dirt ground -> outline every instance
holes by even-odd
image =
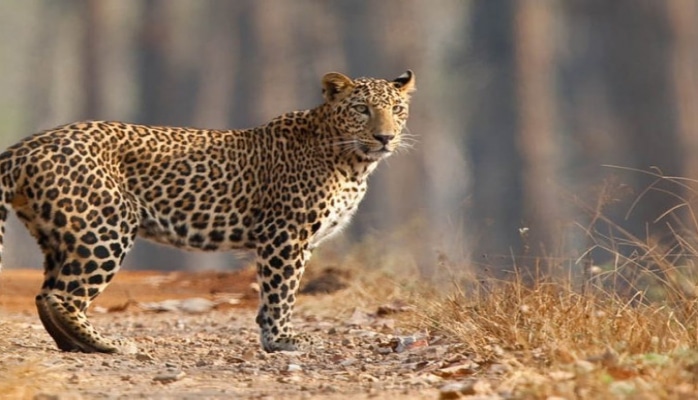
[[[59,352],[36,316],[33,299],[41,282],[40,270],[4,270],[0,276],[0,398],[59,399],[108,399],[137,398],[178,399],[223,398],[283,399],[294,398],[311,399],[404,398],[415,399],[450,398],[438,390],[453,377],[463,377],[472,362],[458,345],[405,330],[392,314],[401,312],[400,306],[365,309],[337,305],[331,295],[301,296],[295,322],[298,329],[314,334],[323,345],[311,353],[287,352],[268,354],[261,350],[254,318],[257,301],[253,272],[248,270],[232,273],[170,273],[121,271],[113,283],[91,309],[90,318],[106,335],[123,336],[138,343],[140,353],[132,355],[79,354]]]

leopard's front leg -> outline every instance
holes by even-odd
[[[261,344],[265,351],[270,352],[286,350],[286,351],[307,350],[314,342],[309,336],[295,333],[291,323],[291,319],[297,293],[306,263],[310,257],[307,243],[300,243],[289,236],[287,232],[280,232],[266,243],[260,245],[257,249],[257,273],[260,290],[260,305],[256,321],[261,330]]]

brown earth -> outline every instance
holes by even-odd
[[[216,272],[188,273],[184,272],[120,271],[117,277],[107,290],[95,302],[93,306],[107,308],[117,308],[125,306],[129,301],[146,302],[154,302],[172,299],[183,299],[195,297],[212,297],[233,294],[240,296],[240,303],[235,306],[241,308],[255,308],[257,303],[257,294],[251,285],[256,281],[253,269],[245,269],[234,273]],[[42,276],[40,271],[27,269],[11,269],[0,272],[0,310],[7,312],[35,312],[34,298],[41,286]]]
[[[323,345],[310,353],[286,352],[267,354],[260,349],[254,317],[257,300],[253,271],[189,273],[183,272],[170,273],[121,271],[107,291],[94,303],[90,317],[94,324],[108,335],[127,337],[137,343],[140,353],[132,355],[79,354],[59,352],[36,316],[33,299],[41,283],[41,273],[34,270],[4,270],[0,276],[0,398],[56,399],[203,398],[301,398],[305,399],[336,398],[437,398],[445,376],[437,371],[447,366],[459,377],[467,373],[468,356],[457,344],[442,343],[440,338],[423,337],[402,327],[391,314],[402,312],[401,305],[382,307],[364,304],[365,310],[350,304],[353,296],[333,295],[301,296],[295,322],[297,327],[318,337]],[[192,299],[179,304],[169,300]]]

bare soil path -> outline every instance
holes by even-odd
[[[442,343],[432,337],[427,341],[402,330],[390,316],[346,307],[336,312],[330,309],[315,315],[323,302],[332,305],[331,295],[301,297],[296,324],[300,329],[313,333],[324,342],[324,346],[311,353],[287,352],[268,354],[260,349],[254,318],[257,301],[253,272],[248,270],[232,273],[196,273],[120,272],[112,285],[92,308],[91,319],[96,326],[107,334],[120,335],[135,341],[141,351],[136,355],[113,355],[66,353],[58,351],[36,316],[33,299],[41,280],[41,272],[32,270],[4,270],[0,276],[0,398],[23,399],[120,399],[143,398],[152,399],[246,398],[285,399],[438,398],[442,379],[433,371],[443,367],[445,358],[451,365],[467,359],[457,345]]]

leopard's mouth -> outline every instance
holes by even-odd
[[[391,155],[393,151],[392,149],[385,145],[383,145],[377,148],[373,148],[367,145],[363,145],[359,150],[364,157],[373,161],[378,161]]]

